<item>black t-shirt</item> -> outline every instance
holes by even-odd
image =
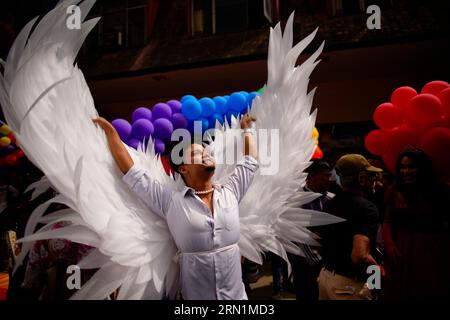
[[[366,270],[367,266],[355,266],[351,260],[351,254],[353,246],[353,239],[354,235],[359,234],[365,235],[370,239],[371,253],[375,252],[379,218],[378,209],[373,203],[358,195],[347,192],[342,192],[328,202],[323,211],[347,220],[340,223],[328,225],[321,228],[320,233],[322,240],[322,255],[324,263],[327,268],[346,276],[361,276],[366,275]]]

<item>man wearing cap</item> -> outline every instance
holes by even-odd
[[[368,277],[367,267],[371,265],[378,265],[373,256],[375,251],[378,222],[378,211],[375,205],[366,199],[365,195],[373,191],[376,175],[383,171],[371,165],[362,155],[350,154],[340,158],[336,164],[336,170],[339,175],[343,191],[326,204],[324,211],[347,220],[337,224],[324,226],[320,231],[322,239],[322,255],[324,267],[321,271],[318,279],[320,300],[349,300],[372,299],[372,295],[365,284]]]

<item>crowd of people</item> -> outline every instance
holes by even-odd
[[[376,299],[389,300],[448,299],[450,295],[450,284],[448,272],[450,268],[450,231],[449,227],[450,215],[450,206],[446,200],[449,195],[449,186],[440,181],[433,171],[431,161],[425,153],[417,149],[407,148],[397,159],[396,171],[393,176],[372,164],[380,161],[369,161],[361,155],[355,154],[344,155],[338,160],[333,168],[325,161],[317,160],[307,169],[308,175],[305,190],[311,190],[322,195],[303,207],[329,213],[344,218],[345,222],[320,227],[313,229],[321,238],[321,247],[314,248],[301,244],[303,256],[290,255],[293,282],[297,299],[303,301],[328,300],[371,300]],[[274,272],[273,290],[276,296],[280,296],[280,283],[287,283],[280,280],[280,272]],[[378,282],[373,280],[369,266],[377,266]],[[281,263],[276,259],[272,261],[275,267]],[[337,172],[338,181],[333,180],[334,172]]]
[[[368,160],[360,154],[348,154],[341,157],[333,166],[323,160],[314,160],[306,171],[308,176],[303,190],[321,194],[315,200],[303,206],[304,209],[326,212],[345,219],[340,223],[311,228],[320,238],[320,248],[298,243],[303,255],[288,254],[293,273],[289,274],[287,263],[276,255],[268,255],[272,265],[274,298],[280,298],[285,291],[294,292],[298,301],[382,299],[387,300],[446,299],[450,298],[450,227],[449,187],[434,174],[431,161],[424,152],[416,149],[407,149],[398,157],[395,174],[391,174],[381,168],[381,162]],[[72,293],[65,288],[66,266],[77,263],[91,248],[57,239],[36,242],[23,264],[12,277],[16,254],[10,240],[11,231],[18,238],[23,236],[27,219],[35,208],[55,195],[51,189],[31,202],[31,192],[25,192],[27,186],[41,178],[42,174],[29,161],[17,168],[2,172],[0,183],[1,272],[8,272],[10,277],[8,299],[39,299],[44,300],[67,299]],[[258,280],[257,266],[248,260],[242,259],[242,273],[246,291],[251,290],[249,284]],[[370,286],[368,266],[378,266],[379,284],[375,288]],[[46,211],[51,212],[62,208],[52,204]],[[84,275],[85,282],[95,270]]]

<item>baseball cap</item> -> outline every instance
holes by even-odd
[[[342,156],[337,162],[336,165],[336,169],[340,175],[345,176],[351,176],[359,174],[362,171],[367,171],[376,173],[383,172],[383,170],[377,167],[371,165],[367,159],[363,156],[359,154],[350,154]]]

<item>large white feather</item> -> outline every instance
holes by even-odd
[[[301,53],[313,39],[317,30],[293,47],[293,13],[288,20],[283,35],[280,24],[270,31],[268,59],[268,79],[262,95],[255,98],[249,113],[257,118],[257,129],[278,129],[279,141],[269,141],[267,150],[271,150],[272,143],[279,143],[279,170],[273,175],[262,175],[261,170],[257,173],[251,186],[240,205],[241,238],[239,244],[242,255],[255,262],[262,263],[261,253],[271,251],[287,260],[286,251],[303,255],[300,249],[293,242],[318,245],[315,235],[307,229],[307,227],[339,222],[343,220],[328,214],[299,209],[300,206],[313,200],[320,195],[302,191],[306,176],[303,172],[308,166],[316,145],[312,137],[317,111],[311,112],[314,90],[308,93],[309,76],[319,61],[315,61],[322,51],[324,43],[300,66],[296,67],[296,61]],[[207,148],[217,157],[224,159],[223,154],[233,147],[230,143],[235,139],[242,144],[242,136],[238,130],[229,130],[230,128],[239,129],[239,121],[233,118],[232,123],[217,127],[225,137],[226,143],[217,143],[217,139]],[[215,179],[220,183],[232,172],[234,165],[220,164],[216,170]],[[239,152],[238,161],[242,156],[242,151]]]
[[[114,290],[122,286],[129,289],[121,291],[121,298],[147,298],[160,299],[176,285],[178,265],[172,260],[176,253],[176,248],[165,222],[151,212],[121,180],[122,176],[112,159],[103,131],[91,122],[98,114],[84,77],[74,62],[78,51],[88,33],[97,24],[98,18],[84,22],[80,30],[70,30],[66,27],[67,7],[80,1],[67,0],[61,2],[38,23],[31,35],[31,30],[36,20],[31,21],[22,31],[15,42],[4,65],[4,74],[0,76],[0,100],[7,121],[30,160],[45,173],[47,178],[31,187],[40,192],[51,186],[60,193],[56,198],[37,208],[28,222],[21,259],[26,255],[34,240],[40,239],[63,238],[77,242],[95,246],[96,250],[81,262],[81,266],[101,268],[79,292],[73,298],[94,299],[105,299]],[[174,188],[178,185],[172,178],[165,175],[159,159],[151,147],[147,153],[133,151],[133,157],[146,163],[155,178]],[[52,201],[69,205],[70,210],[41,218]],[[71,221],[71,226],[51,231],[46,227],[35,233],[37,223],[46,223],[50,226],[60,220]],[[87,0],[80,4],[83,20],[96,0]]]

